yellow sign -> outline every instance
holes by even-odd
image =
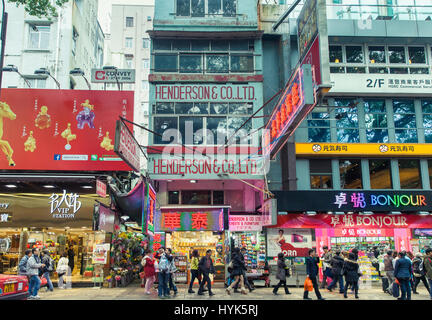
[[[400,144],[370,143],[366,144],[356,143],[349,143],[345,144],[341,143],[296,143],[296,152],[297,156],[325,156],[329,155],[338,156],[345,156],[345,155],[362,157],[377,156],[384,156],[391,157],[395,156],[399,157],[404,156],[425,156],[430,157],[432,154],[432,144]]]

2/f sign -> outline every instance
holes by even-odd
[[[367,79],[367,87],[370,88],[382,88],[384,85],[384,79]]]

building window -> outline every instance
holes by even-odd
[[[368,47],[369,53],[369,62],[372,64],[378,63],[379,65],[380,63],[382,64],[386,63],[386,58],[385,47],[383,46],[370,46]]]
[[[388,48],[389,52],[389,61],[391,64],[394,63],[400,64],[401,63],[405,64],[406,62],[406,60],[405,47],[393,47],[391,46]]]
[[[203,17],[207,14],[208,15],[221,15],[225,17],[235,17],[236,13],[236,0],[176,0],[176,15],[183,17]]]
[[[178,191],[169,191],[168,194],[168,204],[180,204],[180,192]]]
[[[213,205],[223,205],[224,203],[224,191],[220,190],[216,190],[214,191],[213,192]]]
[[[46,88],[46,79],[31,78],[27,78],[28,82],[29,81],[31,88],[44,89]]]
[[[197,191],[187,190],[182,190],[181,195],[182,204],[185,205],[194,205],[192,204],[201,205],[210,205],[211,203],[211,191],[201,190]]]
[[[178,117],[154,117],[154,131],[160,135],[154,135],[154,144],[169,144],[173,142],[178,142],[178,136],[174,133],[174,129],[177,133],[178,127]],[[163,140],[165,132],[166,139]]]
[[[331,160],[309,160],[310,168],[310,181],[312,189],[333,189],[332,178],[332,171]]]
[[[150,43],[150,39],[148,38],[142,38],[143,43],[143,47],[144,49],[149,48]]]
[[[149,82],[146,80],[142,80],[142,88],[145,92],[146,91],[149,89]]]
[[[183,73],[202,73],[202,55],[186,54],[180,54],[180,72]]]
[[[428,143],[432,143],[432,100],[423,100],[422,102],[423,122],[423,126],[425,130],[425,142]]]
[[[126,17],[126,27],[134,27],[134,18],[132,17]]]
[[[364,61],[363,50],[362,46],[346,46],[346,57],[347,63],[363,63]]]
[[[409,159],[405,159],[403,160],[399,160],[399,171],[400,183],[401,189],[421,189],[422,187],[420,169],[420,164],[419,160]]]
[[[426,64],[426,59],[425,48],[423,47],[408,47],[409,60],[409,64]]]
[[[143,59],[142,61],[142,65],[143,69],[147,70],[150,69],[150,60],[148,59]]]
[[[312,112],[308,117],[308,142],[330,142],[331,140],[330,128],[329,113],[325,112]]]
[[[341,186],[342,189],[363,189],[362,180],[361,160],[355,160],[349,159],[351,160],[339,160],[339,166]]]
[[[75,27],[73,27],[72,48],[72,53],[75,57],[76,53],[77,44],[78,36],[79,36],[77,31],[76,31]]]
[[[391,189],[392,187],[391,168],[390,164],[390,160],[369,160],[369,171],[370,177],[371,189]]]
[[[133,46],[133,38],[131,37],[126,37],[125,40],[125,47],[128,48],[132,48]]]
[[[37,26],[30,25],[29,30],[29,48],[32,49],[49,49],[50,31],[50,26],[40,25],[35,25]]]
[[[129,69],[133,69],[133,58],[127,57],[126,58],[126,67]]]
[[[250,73],[254,72],[254,68],[253,57],[252,55],[232,55],[231,58],[231,71],[233,72],[237,72]]]
[[[341,108],[336,108],[335,113],[337,132],[337,142],[344,143],[360,143],[359,136],[358,118],[357,111],[357,107],[350,107],[350,105],[354,104],[354,101],[350,99],[335,99],[335,106],[341,106]]]
[[[227,54],[223,54],[219,55],[213,54],[215,55],[207,55],[206,58],[206,64],[207,72],[210,73],[228,73],[229,71],[229,55]]]
[[[329,46],[329,52],[330,62],[333,63],[344,63],[343,56],[342,46]]]
[[[155,54],[155,59],[154,68],[156,72],[177,72],[178,70],[178,55],[176,54],[157,54],[156,56]]]
[[[399,143],[418,143],[417,135],[416,122],[415,115],[414,100],[393,100],[393,107],[395,128],[396,142]]]
[[[389,139],[388,137],[387,120],[387,115],[385,103],[385,100],[368,99],[364,101],[365,118],[365,122],[367,142],[372,143],[388,143]]]

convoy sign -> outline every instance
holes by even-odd
[[[95,69],[91,69],[91,82],[94,83],[118,83],[116,82],[123,83],[135,83],[135,69],[123,69],[111,70]],[[117,76],[117,80],[116,79]]]

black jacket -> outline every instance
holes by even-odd
[[[343,267],[343,274],[345,277],[346,282],[357,282],[359,279],[359,266],[358,262],[347,259],[345,259]]]
[[[207,258],[205,255],[204,258],[203,256],[198,264],[198,269],[201,273],[205,274],[209,274],[210,273],[214,274],[215,272],[212,259],[210,257],[210,268],[207,268],[206,264]]]
[[[306,257],[306,271],[308,276],[312,277],[316,277],[318,274],[319,267],[318,269],[319,258],[317,257]]]
[[[240,253],[233,253],[232,257],[233,269],[231,273],[232,276],[241,275],[243,274],[243,271],[247,269],[245,265],[244,258],[244,256]]]
[[[41,259],[41,263],[46,265],[41,269],[42,273],[49,272],[51,271],[48,271],[48,267],[50,264],[50,256],[48,255],[44,255]]]
[[[341,275],[342,267],[343,269],[344,260],[341,256],[335,255],[332,259],[330,263],[332,268],[332,271],[334,275]]]
[[[287,266],[284,260],[285,259],[278,259],[277,266],[278,267],[276,277],[279,280],[286,281],[286,270]]]

